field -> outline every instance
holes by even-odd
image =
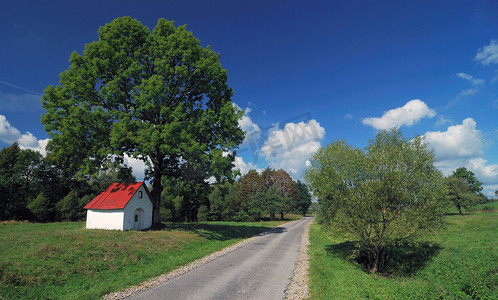
[[[312,299],[498,299],[498,230],[498,214],[496,210],[498,201],[476,207],[473,211],[462,215],[452,214],[447,216],[447,228],[425,241],[418,247],[406,247],[397,249],[395,259],[391,261],[392,272],[389,276],[368,274],[359,265],[349,259],[354,247],[353,242],[342,236],[328,231],[316,223],[312,224],[310,231],[310,287]],[[488,207],[495,207],[494,211]]]
[[[7,222],[0,223],[0,299],[95,299],[109,292],[122,290],[128,286],[136,285],[148,279],[173,270],[181,266],[249,237],[267,230],[283,222],[273,222],[243,223],[214,222],[195,224],[167,224],[162,230],[141,232],[131,231],[124,232],[100,230],[86,230],[84,222],[39,224],[29,223]]]

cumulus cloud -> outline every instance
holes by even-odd
[[[475,173],[476,177],[485,184],[483,192],[488,196],[492,196],[494,192],[490,187],[494,185],[498,185],[498,164],[488,164],[487,160],[483,158],[484,153],[483,148],[485,143],[484,136],[477,128],[476,122],[471,118],[467,118],[460,124],[448,127],[446,131],[428,132],[424,133],[424,141],[428,143],[428,148],[435,150],[436,159],[435,166],[442,171],[444,175],[448,176],[459,167],[465,167]]]
[[[1,115],[0,116],[0,140],[6,143],[11,144],[17,141],[21,136],[22,135],[20,131],[16,128],[11,126],[9,122],[7,120],[5,116]]]
[[[261,153],[265,158],[271,168],[286,170],[294,179],[302,179],[304,175],[310,155],[317,151],[321,146],[320,141],[325,135],[325,129],[315,120],[313,119],[307,122],[288,123],[281,129],[275,128],[271,130],[266,141],[261,149]]]
[[[484,65],[494,64],[492,63],[498,64],[498,41],[493,39],[490,42],[490,44],[483,47],[477,50],[477,53],[474,59]]]
[[[253,122],[249,116],[249,114],[252,110],[248,107],[244,110],[244,114],[243,116],[239,121],[239,127],[247,133],[251,134],[258,133],[261,131],[258,125]],[[240,110],[240,109],[235,103],[234,105]]]
[[[28,149],[39,152],[41,155],[45,157],[47,153],[46,151],[46,147],[50,139],[44,139],[40,140],[36,139],[37,138],[33,136],[33,138],[37,140],[36,141],[32,139],[30,138],[32,137],[27,137],[27,141],[28,145],[24,144],[20,139],[18,142],[21,149]],[[27,132],[30,134],[32,133]]]
[[[462,72],[456,74],[457,77],[468,81],[470,83],[475,86],[480,86],[484,85],[484,81],[483,79],[475,78],[472,76]]]
[[[244,114],[239,121],[239,127],[246,133],[243,143],[238,147],[242,151],[250,149],[254,153],[252,154],[256,156],[257,146],[261,137],[261,130],[259,126],[253,122],[249,115],[252,110],[248,107],[244,110]],[[238,105],[234,104],[236,109],[241,110],[241,109]]]
[[[441,132],[442,131],[431,132],[429,131],[424,134],[424,140],[428,143],[430,148],[434,149],[438,160],[442,160],[460,158],[465,158],[481,156],[483,154],[482,149],[483,144],[481,138],[481,132],[476,129],[476,122],[471,118],[466,118],[461,124],[448,127],[447,131]]]
[[[21,149],[29,149],[40,152],[44,157],[46,154],[46,147],[48,143],[49,139],[42,140],[38,140],[32,133],[28,132],[23,134],[16,128],[12,126],[7,120],[5,116],[0,115],[0,140],[8,144],[13,144],[11,143],[17,142]]]
[[[247,163],[246,163],[242,157],[236,156],[234,162],[234,170],[239,170],[241,174],[241,176],[244,176],[249,170],[254,169],[258,170],[259,173],[261,170],[257,168],[257,166],[251,162]]]
[[[473,171],[480,180],[486,183],[498,182],[498,164],[485,165],[488,161],[483,158],[475,158],[469,160],[468,165],[469,169],[473,170]]]
[[[436,112],[428,107],[426,103],[418,99],[415,99],[408,102],[403,106],[398,108],[392,109],[384,113],[380,118],[371,117],[363,119],[363,124],[371,126],[379,130],[384,129],[398,128],[404,125],[409,126],[413,125],[423,118],[431,118],[435,116]]]

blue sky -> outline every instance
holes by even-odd
[[[302,178],[310,154],[335,139],[344,139],[349,143],[363,148],[379,129],[399,126],[407,136],[422,134],[436,152],[438,166],[446,175],[461,165],[471,169],[485,185],[485,193],[491,196],[498,187],[498,16],[498,3],[493,1],[203,1],[17,1],[5,0],[0,11],[1,41],[0,58],[0,148],[17,141],[26,148],[43,150],[48,137],[40,123],[41,108],[40,97],[46,87],[58,83],[58,75],[68,67],[68,58],[72,51],[82,52],[85,44],[97,40],[97,29],[119,16],[132,16],[152,29],[159,18],[174,20],[177,26],[185,24],[204,45],[209,45],[220,54],[223,67],[228,70],[229,84],[236,91],[232,101],[247,112],[240,125],[250,133],[238,152],[237,165],[243,172],[250,168],[285,168],[295,179]],[[140,164],[130,158],[129,162],[140,175]]]

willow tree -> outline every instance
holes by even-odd
[[[175,27],[172,21],[160,19],[152,32],[138,21],[129,17],[121,17],[98,29],[98,41],[87,44],[82,55],[74,52],[70,55],[70,67],[60,75],[60,84],[46,89],[42,99],[43,108],[47,111],[42,117],[42,122],[51,138],[48,148],[52,157],[61,162],[78,177],[88,176],[98,171],[100,166],[111,157],[120,159],[125,155],[144,160],[148,165],[148,175],[152,182],[152,196],[154,204],[153,223],[159,223],[160,194],[163,189],[162,176],[182,178],[185,172],[196,172],[195,180],[204,180],[213,176],[220,181],[230,177],[234,155],[229,152],[242,142],[244,134],[238,126],[238,121],[241,116],[231,101],[232,90],[227,84],[227,73],[220,64],[219,55],[208,47],[204,48],[185,26]]]
[[[434,166],[434,154],[428,150],[420,137],[410,140],[403,137],[400,130],[380,131],[365,149],[360,149],[343,141],[335,141],[320,149],[311,157],[311,164],[306,174],[306,180],[313,193],[319,198],[321,212],[327,222],[357,239],[361,251],[366,255],[368,269],[373,272],[381,271],[385,260],[386,248],[415,237],[421,236],[442,227],[446,204],[444,200],[445,190],[444,177]]]

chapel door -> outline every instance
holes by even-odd
[[[134,217],[133,230],[138,230],[136,231],[140,230],[140,212],[138,208],[134,213]]]

